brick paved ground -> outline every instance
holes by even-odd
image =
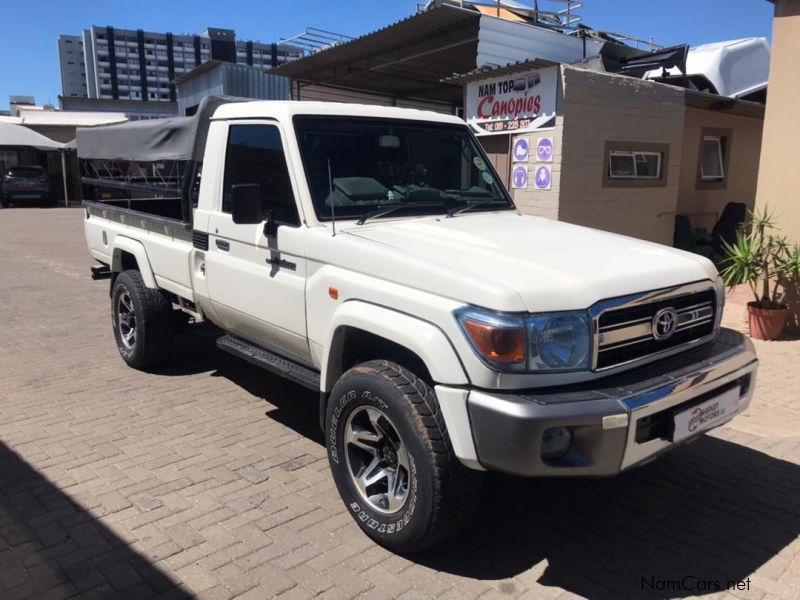
[[[0,598],[199,596],[209,598],[321,597],[432,598],[682,597],[731,580],[749,579],[749,589],[720,593],[720,597],[794,599],[800,586],[800,341],[758,343],[762,364],[753,408],[730,425],[643,468],[607,480],[539,481],[489,476],[479,518],[454,541],[411,559],[392,555],[363,536],[345,512],[332,484],[316,423],[315,395],[217,352],[210,337],[181,338],[175,362],[159,374],[145,374],[126,368],[116,352],[109,323],[108,281],[90,281],[79,210],[0,210]],[[697,591],[663,588],[663,581],[693,575]],[[732,305],[725,322],[742,327],[741,308]]]

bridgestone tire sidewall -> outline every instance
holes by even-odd
[[[325,435],[330,465],[337,488],[347,508],[362,529],[372,538],[395,551],[402,552],[405,546],[412,547],[427,533],[432,515],[433,484],[428,452],[413,425],[414,421],[413,408],[391,383],[371,374],[363,373],[353,373],[347,375],[336,387],[328,405]],[[352,481],[345,455],[344,440],[345,426],[350,415],[355,409],[362,406],[373,406],[382,411],[392,422],[408,452],[410,465],[409,494],[405,506],[396,514],[386,515],[372,509],[362,497]]]

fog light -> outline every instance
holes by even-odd
[[[573,439],[571,430],[566,427],[560,426],[546,429],[543,433],[542,440],[541,453],[543,458],[549,460],[553,460],[561,458],[567,453],[572,445]]]

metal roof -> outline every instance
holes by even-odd
[[[514,74],[557,65],[557,62],[540,59],[518,61],[499,66],[477,68],[469,72],[461,74],[455,74],[445,78],[444,81],[455,83],[463,84],[478,80]]]
[[[684,93],[685,105],[692,107],[724,112],[737,115],[763,119],[765,112],[765,106],[758,102],[753,102],[735,98],[726,97],[711,93],[688,89],[684,89]]]
[[[441,80],[455,73],[461,73],[475,69],[481,13],[449,5],[443,5],[406,18],[348,42],[319,51],[307,57],[287,63],[268,72],[312,83],[377,90],[387,94],[408,97],[421,96],[460,103],[462,91],[459,85],[443,85]]]
[[[174,79],[171,83],[176,84],[180,84],[187,80],[192,79],[204,73],[213,70],[225,64],[227,64],[222,61],[214,59],[210,59],[202,63],[198,66]]]

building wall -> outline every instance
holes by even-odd
[[[84,64],[88,98],[98,98],[97,87],[97,70],[95,61],[94,38],[91,33],[91,29],[87,29],[81,33],[84,56]],[[65,94],[61,95],[69,97]]]
[[[800,88],[800,0],[775,0],[775,15],[773,27],[769,81],[756,200],[757,207],[768,207],[774,213],[782,234],[786,235],[793,243],[800,243],[800,165],[800,154],[796,149],[796,141],[800,136],[800,114],[797,109]],[[795,331],[800,331],[800,294],[795,292],[788,298],[790,307],[789,326]]]
[[[257,99],[286,100],[290,99],[290,79],[266,73],[257,67],[226,63],[211,63],[211,69],[201,69],[177,82],[178,102],[178,111],[180,115],[189,114],[189,110],[195,109],[206,96],[213,95],[225,95]]]
[[[773,25],[772,50],[768,90],[756,200],[757,206],[768,206],[775,214],[782,232],[795,242],[800,243],[800,155],[795,144],[800,137],[800,113],[798,107],[800,92],[800,0],[775,0],[775,17]]]
[[[456,113],[456,106],[449,103],[407,98],[397,98],[387,95],[333,86],[310,84],[294,81],[291,87],[291,99],[305,101],[319,101],[353,103],[410,108],[452,114]]]
[[[65,143],[69,142],[75,139],[75,135],[76,125],[27,125],[27,127],[55,141]]]
[[[87,88],[82,36],[60,35],[58,42],[59,58],[62,83],[62,95],[70,97],[87,97]]]
[[[182,116],[187,115],[187,109],[192,109],[197,107],[204,98],[210,95],[223,95],[225,92],[223,78],[223,71],[219,68],[215,68],[193,77],[188,78],[177,83],[178,109],[178,114]]]
[[[560,171],[558,179],[558,219],[671,245],[680,178],[681,145],[684,127],[684,101],[682,89],[632,78],[601,73],[563,65],[563,129],[562,133]],[[604,173],[607,168],[606,142],[627,142],[631,144],[662,144],[668,146],[668,157],[663,169],[665,179],[661,187],[608,187],[603,184]]]
[[[515,135],[511,136],[511,145],[512,151],[516,141],[521,138],[527,139],[529,146],[529,158],[527,163],[514,162],[512,157],[511,172],[519,165],[526,165],[528,173],[528,184],[526,189],[514,189],[509,184],[509,189],[516,205],[524,214],[530,214],[559,220],[559,210],[563,152],[564,110],[564,84],[562,67],[557,81],[556,102],[556,117],[555,126],[532,133]],[[551,169],[551,187],[547,190],[537,189],[534,183],[535,172],[542,163],[537,162],[536,155],[536,147],[538,143],[538,138],[549,137],[553,139],[553,156],[552,161],[549,165]]]
[[[555,127],[535,133],[511,136],[511,148],[517,140],[523,138],[528,141],[530,150],[528,163],[512,162],[511,170],[520,165],[526,166],[528,171],[528,184],[527,189],[513,189],[509,186],[514,201],[521,212],[555,219],[559,219],[559,194],[561,183],[561,168],[563,141],[564,119],[563,115],[557,114]],[[549,165],[551,169],[551,186],[549,190],[540,190],[535,188],[534,179],[536,170],[542,163],[536,161],[535,151],[538,139],[542,137],[553,137],[553,160]]]
[[[763,120],[759,118],[728,114],[724,112],[687,107],[685,115],[677,212],[688,215],[694,228],[701,227],[710,232],[727,202],[744,202],[751,210],[755,203]],[[698,182],[698,169],[701,139],[704,128],[731,130],[731,136],[726,177],[724,183],[711,185]]]
[[[62,95],[66,97],[81,97],[160,102],[173,102],[177,99],[171,82],[215,57],[211,39],[205,35],[185,35],[103,27],[85,29],[81,37],[61,35],[59,45],[62,75]],[[226,32],[232,38],[220,51],[225,50],[226,57],[238,63],[265,69],[302,57],[302,50],[290,45],[242,41],[235,41],[233,30],[206,30]],[[76,91],[73,73],[66,57],[68,39],[80,40],[83,52],[81,73],[85,74],[80,93]]]
[[[727,202],[745,202],[751,209],[754,205],[762,124],[761,111],[754,105],[720,105],[711,97],[688,97],[682,88],[563,65],[556,96],[556,120],[553,128],[511,136],[511,149],[516,140],[523,138],[529,142],[528,184],[526,189],[509,189],[521,212],[552,218],[671,245],[676,213],[688,215],[694,227],[710,231]],[[609,145],[616,149],[663,152],[662,181],[611,181],[607,179]],[[698,182],[701,136],[724,130],[729,139],[726,179],[723,183]],[[536,170],[543,163],[537,162],[535,148],[540,137],[550,137],[553,141],[550,190],[538,190],[534,182]],[[495,164],[508,164],[490,154]],[[479,138],[484,141],[496,136],[489,135]],[[521,164],[511,162],[510,171]]]

